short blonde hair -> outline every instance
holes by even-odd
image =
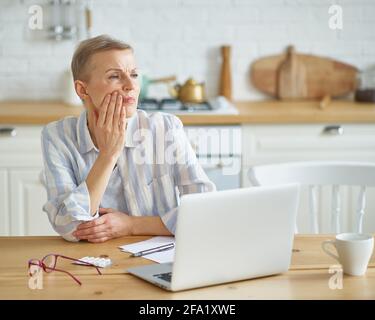
[[[110,50],[124,50],[128,49],[133,51],[133,48],[128,44],[118,40],[114,39],[107,35],[101,35],[83,41],[79,44],[74,53],[71,64],[71,68],[74,80],[88,80],[87,70],[87,66],[91,57],[96,53],[105,51]]]

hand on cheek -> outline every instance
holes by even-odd
[[[106,96],[96,115],[92,111],[89,115],[89,122],[91,123],[92,133],[95,138],[97,148],[99,149],[100,155],[112,158],[118,158],[123,150],[126,136],[126,126],[127,122],[126,117],[126,111],[122,104],[123,99],[121,95],[116,92],[114,94]]]
[[[126,214],[115,210],[110,208],[101,208],[100,211],[101,216],[94,220],[87,222],[81,223],[72,235],[81,240],[86,240],[94,243],[103,242],[115,238],[128,235],[131,235],[132,225],[131,227],[132,218]]]

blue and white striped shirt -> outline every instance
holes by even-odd
[[[179,196],[190,193],[214,191],[216,187],[209,179],[198,162],[196,157],[184,132],[181,121],[176,117],[170,114],[160,112],[149,114],[141,110],[137,110],[136,114],[128,120],[125,145],[123,150],[112,173],[99,207],[110,207],[133,216],[160,216],[163,222],[170,232],[175,233],[179,201]],[[44,163],[44,175],[48,196],[48,200],[43,209],[48,215],[50,222],[55,230],[66,239],[70,241],[78,241],[72,234],[80,222],[92,220],[98,217],[98,212],[93,217],[90,213],[90,195],[85,181],[97,157],[99,152],[93,143],[87,125],[87,112],[83,111],[79,118],[69,117],[49,124],[43,129],[41,138]]]

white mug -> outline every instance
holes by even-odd
[[[344,273],[351,275],[357,276],[364,275],[367,269],[368,264],[370,259],[372,255],[374,244],[374,240],[373,236],[369,234],[348,233],[337,234],[335,240],[327,240],[322,243],[322,248],[328,255],[332,257],[336,260],[342,265]],[[328,245],[333,245],[336,249],[338,256],[329,251],[327,248]]]

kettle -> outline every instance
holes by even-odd
[[[169,88],[169,92],[173,98],[177,98],[179,100],[184,103],[201,103],[206,101],[205,92],[205,83],[197,83],[194,79],[190,78],[182,85],[177,84]]]

